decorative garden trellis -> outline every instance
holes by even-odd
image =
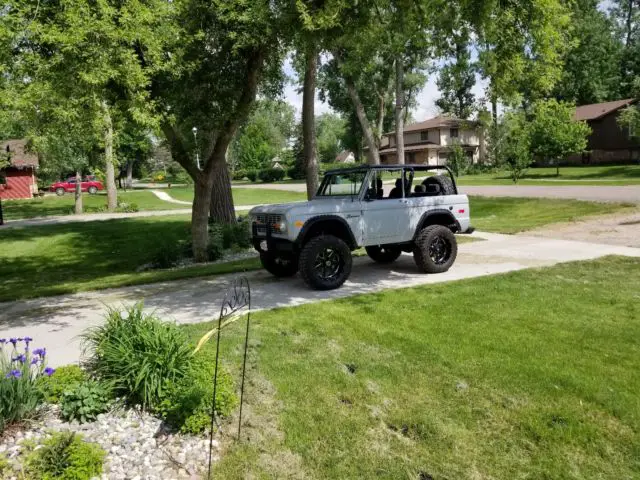
[[[214,430],[216,426],[216,413],[217,381],[219,365],[220,344],[222,328],[229,323],[232,318],[246,314],[246,323],[241,376],[240,401],[237,439],[240,440],[241,429],[242,425],[242,412],[244,392],[246,367],[250,326],[251,298],[250,284],[247,278],[243,276],[233,280],[226,291],[221,307],[218,323],[217,330],[215,363],[213,385],[212,415],[210,437],[208,467],[208,478],[212,478],[211,477],[213,442]]]

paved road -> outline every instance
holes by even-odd
[[[486,186],[462,186],[458,187],[463,193],[480,196],[513,197],[560,198],[607,202],[626,202],[640,204],[640,185],[630,186],[530,186],[526,185]],[[234,188],[272,189],[299,192],[306,192],[305,184],[283,183],[269,184],[234,185]]]
[[[251,281],[254,310],[290,306],[350,296],[362,293],[456,280],[554,264],[560,262],[590,259],[612,254],[640,257],[640,249],[533,237],[481,233],[476,235],[487,240],[461,244],[457,262],[449,272],[437,275],[427,275],[418,273],[410,255],[404,255],[390,267],[375,264],[365,257],[355,259],[351,279],[340,289],[328,292],[310,291],[298,277],[284,280],[274,278],[262,270],[246,274]],[[177,281],[17,302],[0,303],[0,337],[21,336],[27,335],[36,339],[35,346],[46,346],[51,355],[50,360],[54,366],[77,361],[80,355],[80,342],[78,336],[86,327],[99,324],[102,320],[105,305],[131,304],[143,300],[145,307],[181,324],[202,322],[214,318],[218,314],[225,285],[235,275]]]

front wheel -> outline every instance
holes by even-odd
[[[384,264],[391,263],[398,259],[402,252],[400,248],[392,246],[371,246],[367,247],[364,247],[369,257],[376,262]]]
[[[64,188],[56,188],[55,192],[57,196],[62,196],[66,193],[65,192]]]
[[[260,259],[263,266],[268,272],[277,277],[281,278],[290,277],[296,274],[298,269],[297,259],[292,255],[288,255],[276,254],[268,252],[260,252]]]
[[[92,195],[96,194],[97,192],[97,188],[94,186],[92,186],[88,188],[88,193]]]
[[[454,234],[449,228],[439,225],[432,225],[423,229],[416,237],[413,254],[415,263],[420,269],[426,273],[442,273],[447,271],[453,264],[457,255],[457,242]]]
[[[322,235],[312,239],[304,246],[300,255],[299,268],[302,278],[309,287],[318,290],[329,290],[339,288],[349,276],[352,268],[352,258],[349,246],[341,239],[331,235]]]

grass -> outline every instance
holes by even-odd
[[[503,197],[474,197],[470,198],[471,222],[474,227],[481,231],[504,233],[516,233],[559,222],[566,222],[589,216],[621,212],[635,208],[632,204],[599,203],[574,200]]]
[[[306,193],[286,191],[282,190],[270,189],[233,188],[232,192],[235,206],[250,205],[256,205],[302,201],[306,200]],[[178,187],[169,189],[164,191],[176,199],[184,201],[193,201],[193,188],[189,187]]]
[[[152,261],[163,246],[189,237],[189,215],[172,215],[156,217],[127,218],[105,221],[29,227],[0,230],[0,277],[0,301],[14,300],[196,277],[260,268],[259,262],[255,259],[225,264],[194,266],[186,268],[137,272],[138,268]],[[471,201],[472,224],[479,230],[511,233],[541,226],[555,222],[567,221],[586,215],[600,214],[622,210],[625,206],[565,200],[496,198],[474,197]]]
[[[0,279],[0,301],[6,301],[149,283],[256,269],[260,267],[258,259],[251,259],[219,264],[198,265],[186,268],[137,272],[137,268],[151,262],[158,251],[166,244],[170,244],[189,237],[189,217],[183,215],[137,218],[36,227],[18,228],[0,232]]]
[[[234,444],[216,466],[214,478],[467,479],[630,479],[640,477],[640,406],[638,402],[640,358],[640,259],[609,258],[404,290],[396,290],[303,306],[257,313],[252,316],[247,392],[249,401],[243,435],[251,440]],[[237,322],[224,332],[221,357],[229,366],[241,365],[244,322]],[[183,327],[195,340],[212,325],[205,324]],[[212,357],[216,350],[212,341],[204,347]]]
[[[74,194],[66,194],[60,197],[53,195],[26,200],[3,200],[3,207],[5,219],[9,221],[14,220],[47,216],[64,215],[72,214],[74,209]],[[170,203],[159,199],[149,191],[136,190],[138,191],[118,191],[118,200],[122,203],[136,203],[140,210],[169,210],[189,208],[189,206]],[[107,197],[105,192],[100,192],[95,195],[83,194],[83,205],[90,213],[91,209],[106,208]]]
[[[601,185],[611,186],[628,185],[640,185],[640,165],[628,165],[626,166],[595,166],[573,167],[560,167],[560,176],[556,176],[556,167],[550,167],[530,168],[525,175],[519,182],[520,185],[562,186]],[[460,185],[514,185],[507,172],[485,174],[463,175],[457,180]]]

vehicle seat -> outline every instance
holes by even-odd
[[[377,194],[376,197],[378,199],[383,199],[384,195],[383,182],[381,178],[377,178],[376,183]]]
[[[414,186],[414,192],[413,196],[416,197],[420,197],[425,196],[426,191],[426,187],[423,185],[419,184]]]
[[[403,198],[402,197],[402,179],[398,178],[395,182],[395,186],[391,191],[388,198],[393,199]]]

